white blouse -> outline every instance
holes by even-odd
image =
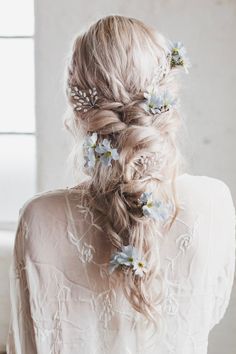
[[[16,236],[13,259],[10,277],[12,314],[7,346],[7,354],[126,354],[207,354],[209,332],[223,317],[229,302],[234,277],[235,265],[235,210],[230,191],[224,182],[210,177],[185,174],[177,177],[177,192],[181,209],[169,232],[162,238],[157,234],[161,260],[161,266],[165,287],[164,296],[159,308],[161,312],[167,329],[161,341],[157,341],[157,335],[147,330],[143,315],[134,310],[124,296],[120,288],[114,289],[107,268],[110,257],[110,244],[106,239],[101,229],[97,228],[92,214],[80,204],[80,193],[77,187],[44,192],[28,200],[21,209]]]

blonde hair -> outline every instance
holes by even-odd
[[[75,85],[82,89],[97,87],[99,107],[94,107],[86,112],[76,111],[65,121],[66,126],[75,136],[76,144],[81,144],[78,140],[80,130],[85,135],[98,131],[99,137],[110,139],[119,152],[119,159],[113,162],[110,168],[97,163],[92,173],[85,170],[90,176],[89,183],[85,192],[90,202],[90,207],[100,215],[99,225],[104,231],[111,243],[113,250],[121,249],[122,245],[132,244],[144,255],[148,256],[149,272],[143,277],[135,277],[131,271],[116,272],[116,276],[121,279],[124,293],[134,308],[161,329],[161,314],[157,308],[163,297],[163,282],[160,266],[159,248],[157,242],[157,234],[164,235],[171,226],[178,211],[175,189],[175,180],[180,171],[181,157],[177,143],[177,133],[181,120],[177,109],[153,116],[143,109],[140,104],[143,99],[143,93],[152,81],[155,70],[159,65],[166,64],[168,49],[168,43],[164,36],[138,19],[112,15],[100,19],[85,32],[77,36],[73,44],[72,52],[67,69],[66,85],[71,86]],[[137,200],[150,184],[155,185],[157,196],[166,200],[171,200],[174,205],[174,211],[170,221],[164,226],[143,216],[136,204]],[[174,96],[178,93],[178,88],[175,76],[177,70],[172,69],[159,81],[159,90],[166,89]],[[67,94],[71,107],[75,103],[73,97]],[[75,164],[77,170],[79,157],[76,153]],[[154,281],[158,282],[158,287],[153,286]]]

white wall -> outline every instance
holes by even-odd
[[[236,200],[236,166],[233,152],[236,148],[235,134],[236,126],[235,120],[236,104],[235,95],[236,67],[235,63],[236,47],[235,35],[236,27],[236,0],[148,0],[144,1],[130,0],[101,0],[97,1],[71,0],[41,0],[36,2],[36,105],[38,140],[38,190],[41,191],[73,184],[69,172],[65,173],[66,167],[66,159],[69,151],[70,139],[69,134],[63,131],[62,118],[65,108],[65,101],[62,89],[62,83],[65,60],[70,44],[72,36],[83,27],[99,17],[110,14],[120,14],[139,18],[153,25],[170,38],[182,40],[187,47],[193,66],[188,77],[186,77],[182,101],[188,133],[186,153],[190,162],[189,167],[191,172],[196,174],[213,176],[224,180],[230,187]],[[224,320],[211,332],[209,354],[222,354],[227,347],[227,354],[233,354],[236,347],[235,326],[236,297],[235,292]]]

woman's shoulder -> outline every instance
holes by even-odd
[[[196,175],[185,173],[178,176],[176,181],[177,187],[177,192],[179,196],[192,201],[196,201],[197,204],[202,204],[209,205],[209,202],[217,203],[220,208],[222,202],[226,203],[223,205],[230,205],[230,207],[234,207],[233,203],[231,190],[228,184],[224,180],[214,177],[203,175]]]
[[[28,199],[24,202],[19,210],[19,217],[28,218],[37,215],[37,218],[41,218],[39,217],[48,214],[52,216],[57,215],[64,213],[66,207],[66,203],[70,201],[71,197],[76,194],[77,201],[81,191],[85,189],[84,188],[86,183],[85,181],[75,186],[62,188],[57,188],[49,190],[45,190],[37,193]]]
[[[196,175],[185,173],[183,174],[178,176],[177,179],[177,184],[181,186],[186,186],[186,188],[194,188],[196,189],[201,188],[201,190],[204,190],[209,191],[209,189],[222,190],[229,191],[230,189],[227,183],[221,179],[215,177],[203,175]]]
[[[48,210],[48,208],[54,208],[56,204],[60,204],[64,197],[67,190],[67,188],[59,188],[61,189],[44,190],[46,191],[39,192],[31,196],[31,197],[24,201],[24,202],[19,210],[19,214],[20,216],[24,214],[25,215],[30,212],[35,211],[39,212],[39,209],[44,210]]]

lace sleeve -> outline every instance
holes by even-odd
[[[25,265],[25,241],[27,240],[28,228],[27,224],[22,214],[19,219],[16,234],[13,257],[10,270],[10,291],[11,313],[10,325],[7,342],[7,354],[16,354],[35,353],[37,352],[34,339],[34,331],[32,322],[27,281],[27,277]]]
[[[234,281],[235,267],[235,249],[236,245],[235,238],[235,209],[230,190],[226,184],[222,182],[220,192],[218,189],[214,192],[216,197],[218,193],[220,199],[214,198],[213,215],[213,225],[214,223],[213,232],[214,232],[213,239],[214,243],[213,247],[214,251],[214,266],[215,270],[214,283],[214,304],[213,308],[211,328],[216,324],[218,324],[224,316],[228,306]]]

